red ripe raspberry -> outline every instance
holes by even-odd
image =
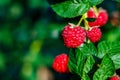
[[[87,36],[92,42],[96,42],[99,41],[102,35],[101,30],[99,28],[96,27],[92,28],[92,29],[87,31]]]
[[[60,73],[68,73],[69,72],[68,67],[68,58],[67,54],[63,53],[55,57],[54,62],[53,60],[53,65],[52,65],[54,70]]]
[[[97,21],[100,27],[101,26],[102,26],[106,24],[108,20],[108,15],[106,11],[104,10],[100,10],[99,13]]]
[[[84,44],[86,34],[84,29],[82,27],[71,24],[69,24],[66,26],[65,27],[63,30],[62,35],[64,42],[65,46],[69,48],[76,48],[82,44],[83,42]]]
[[[98,26],[98,27],[102,26],[106,24],[108,20],[108,15],[106,11],[102,9],[99,9],[98,16],[95,16],[95,14],[92,8],[92,10],[91,10],[90,8],[91,12],[89,10],[87,13],[88,18],[93,18],[91,17],[95,18],[97,19],[93,22],[88,22],[89,26],[92,27]],[[95,17],[93,17],[93,16],[94,16]]]
[[[90,10],[88,10],[87,15],[88,18],[96,18],[96,14],[94,12],[93,8],[90,8]]]
[[[108,80],[120,80],[118,76],[113,76]]]

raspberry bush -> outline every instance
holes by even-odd
[[[67,0],[62,2],[53,4],[51,6],[54,11],[60,16],[67,18],[72,18],[76,17],[81,16],[79,22],[78,20],[78,24],[74,24],[73,22],[67,24],[64,28],[62,32],[63,41],[65,46],[70,49],[69,54],[69,59],[68,56],[65,54],[61,54],[57,56],[54,60],[53,65],[54,70],[60,73],[64,73],[68,72],[73,74],[79,76],[80,80],[105,80],[109,79],[110,80],[118,80],[119,77],[113,76],[117,73],[115,71],[118,69],[120,69],[120,42],[114,42],[100,41],[100,40],[102,36],[102,32],[100,28],[106,24],[108,20],[108,14],[106,10],[101,8],[98,8],[95,6],[103,2],[103,0]],[[76,80],[79,80],[79,79],[76,78]],[[114,1],[118,1],[120,0],[116,0]]]

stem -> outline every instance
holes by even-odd
[[[83,14],[79,21],[77,25],[78,27],[80,25],[82,21],[85,17]]]
[[[85,29],[86,31],[89,30],[90,26],[89,27],[88,22],[85,18],[84,21]],[[92,42],[87,38],[86,41],[88,43]]]
[[[92,42],[88,39],[87,42],[88,43]]]
[[[93,6],[93,8],[95,12],[95,14],[98,14],[98,10],[96,6]]]
[[[85,19],[84,18],[85,30],[88,30],[89,28],[88,21]]]

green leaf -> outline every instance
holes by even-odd
[[[89,0],[83,0],[83,3],[88,3]]]
[[[85,57],[84,53],[83,53],[78,49],[76,49],[76,56],[77,62],[78,74],[79,72],[81,76],[82,74],[83,68],[86,57]]]
[[[75,52],[72,48],[70,51],[69,57],[69,61],[68,65],[71,72],[74,73],[79,74],[77,75],[82,76],[83,68],[85,60],[85,56],[84,55],[79,49],[75,49]]]
[[[89,44],[84,44],[82,48],[79,49],[84,53],[84,54],[89,56],[90,55],[97,55],[97,53],[98,53],[96,48],[93,43],[87,43]]]
[[[81,80],[90,80],[89,76],[87,74],[92,68],[95,62],[92,56],[88,56],[88,57],[84,65],[83,71],[82,78]]]
[[[94,65],[95,62],[92,56],[91,55],[87,57],[85,53],[84,53],[79,49],[74,49],[76,50],[72,49],[71,48],[69,55],[69,61],[68,65],[70,70],[70,72],[75,73],[82,77],[83,77],[83,80],[85,80],[84,78],[83,76],[87,76],[87,73],[91,70],[93,65]],[[88,79],[85,79],[88,80],[89,80],[89,76]]]
[[[81,80],[90,80],[89,76],[83,71],[82,77]]]
[[[118,42],[110,42],[102,41],[104,42],[100,42],[98,45],[98,53],[97,57],[102,58],[105,54],[110,53],[108,54],[116,53],[120,53],[120,43]]]
[[[53,10],[60,16],[64,17],[71,18],[82,15],[83,14],[89,10],[90,6],[89,4],[79,3],[71,1],[67,1],[57,4],[52,5]]]
[[[77,2],[82,2],[90,5],[93,6],[97,5],[103,2],[105,0],[77,0]]]
[[[93,57],[91,56],[90,55],[87,59],[85,64],[84,65],[83,71],[86,73],[88,73],[92,68],[95,62]]]
[[[96,5],[97,5],[103,2],[105,0],[90,0],[88,1],[91,6]]]
[[[114,65],[115,65],[115,69],[116,69],[120,68],[120,42],[106,42],[104,41],[98,44],[98,57],[101,58],[106,54],[108,54],[113,61]]]
[[[115,70],[115,69],[114,65],[112,61],[109,57],[110,56],[106,55],[104,56],[99,68],[95,73],[93,77],[93,80],[102,80],[100,79],[105,80],[106,80],[106,79],[114,74]]]
[[[75,54],[73,50],[74,49],[70,49],[69,58],[68,66],[71,72],[74,73],[77,71],[76,67],[77,67],[76,63],[76,59]]]
[[[119,69],[120,67],[120,53],[116,53],[114,54],[109,54],[110,58],[112,59],[115,66],[115,69]]]

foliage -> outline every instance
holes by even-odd
[[[97,48],[93,43],[89,43],[89,40],[87,40],[83,45],[78,48],[70,49],[69,57],[69,61],[68,66],[70,70],[71,73],[74,74],[78,75],[81,79],[82,80],[105,80],[109,78],[110,77],[115,74],[115,70],[120,69],[120,65],[119,61],[120,57],[120,42],[112,42],[102,41],[98,43]],[[51,6],[52,8],[59,16],[67,18],[72,18],[80,16],[82,16],[80,20],[77,25],[81,25],[82,20],[84,19],[84,23],[85,22],[83,26],[85,26],[85,30],[87,31],[90,26],[89,25],[86,20],[89,20],[87,19],[86,18],[86,13],[92,6],[96,14],[98,12],[96,7],[95,6],[103,2],[105,0],[67,0],[59,3],[52,4]],[[118,1],[119,3],[119,0],[115,0]],[[92,22],[94,22],[93,20]]]
[[[89,10],[91,6],[97,5],[101,3],[103,0],[83,0],[85,1],[79,0],[69,0],[71,1],[67,1],[60,3],[52,5],[53,10],[59,15],[63,17],[66,17],[70,18],[78,16],[83,14]]]
[[[120,50],[119,52],[120,49],[119,48],[120,44],[118,43],[112,43],[104,41],[102,43],[101,41],[98,45],[98,49],[94,48],[96,47],[91,43],[88,44],[83,46],[83,47],[80,48],[75,50],[75,53],[74,50],[71,50],[70,53],[69,67],[71,72],[74,73],[75,73],[81,76],[81,78],[84,78],[81,80],[84,80],[85,75],[88,76],[87,74],[91,73],[91,70],[95,68],[93,67],[98,67],[97,71],[94,73],[93,80],[100,80],[102,78],[103,80],[107,80],[106,79],[114,74],[115,70],[116,69],[120,68],[119,59],[120,58],[119,54]],[[87,80],[89,80],[88,78]],[[99,51],[96,51],[97,50]],[[116,56],[118,57],[115,57]]]
[[[0,0],[0,80],[36,80],[37,76],[37,71],[42,67],[47,67],[51,70],[55,77],[55,80],[66,80],[66,75],[59,74],[53,71],[51,67],[52,61],[53,61],[53,57],[60,53],[64,52],[68,53],[68,48],[67,50],[63,43],[60,34],[62,29],[65,25],[65,24],[69,22],[74,22],[75,24],[78,18],[75,17],[80,16],[86,12],[91,6],[100,4],[104,0],[77,0],[71,1],[73,0],[66,0],[68,1],[62,0],[48,0],[52,3],[57,3],[55,4],[51,4],[52,7],[55,8],[54,11],[58,11],[59,15],[62,15],[60,16],[56,15],[51,9],[49,4],[48,4],[47,0]],[[86,44],[82,48],[75,50],[76,52],[81,53],[81,50],[85,55],[86,53],[85,59],[85,63],[86,64],[80,63],[82,68],[84,64],[84,70],[83,72],[81,71],[82,75],[82,79],[85,80],[89,79],[89,75],[97,60],[102,57],[100,56],[105,56],[104,53],[102,55],[100,54],[98,55],[98,48],[97,48],[92,43]],[[117,27],[112,26],[111,23],[109,23],[103,27],[103,36],[102,40],[106,40],[108,41],[115,42],[120,40],[120,36],[119,32],[120,32],[119,26]],[[115,69],[119,69],[120,65],[119,51],[114,54],[112,51],[110,55],[108,55],[115,65]],[[75,12],[73,13],[72,11],[67,9],[68,13],[62,13],[65,11],[60,11],[59,12],[60,8],[66,9],[66,7],[74,10],[73,11],[77,11],[77,13]],[[104,3],[104,4],[98,6],[104,7],[102,6],[107,6],[108,9],[108,10],[112,10],[113,7],[118,5],[110,4],[112,9]],[[65,7],[61,7],[59,4],[65,4],[67,5]],[[115,46],[111,48],[115,49],[117,45],[113,45]],[[77,8],[73,9],[71,6],[71,5]],[[72,4],[66,4],[66,3],[70,2]],[[111,0],[108,2],[114,1],[116,1],[115,0]],[[106,45],[110,44],[107,42],[108,43],[105,42]],[[79,66],[79,63],[74,64]],[[99,58],[96,58],[97,54]],[[63,17],[68,17],[66,18],[61,18]],[[78,1],[76,2],[78,3],[74,2],[74,1]],[[117,51],[119,48],[118,46]],[[53,7],[56,6],[58,7]],[[101,63],[101,58],[100,60]],[[73,63],[72,61],[71,64]]]

